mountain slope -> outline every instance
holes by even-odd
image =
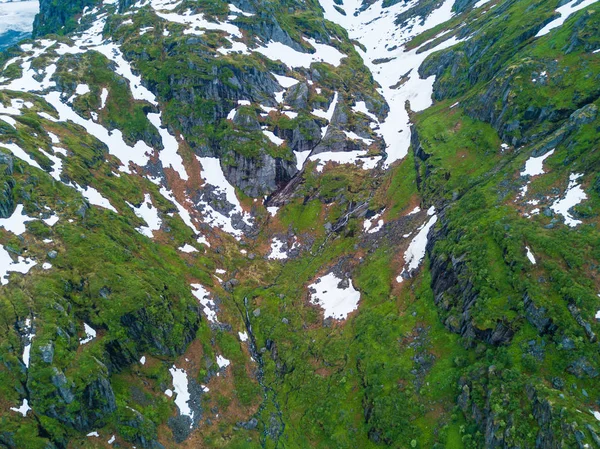
[[[0,90],[1,266],[0,445],[11,448],[130,447],[333,447],[560,448],[600,446],[598,250],[598,117],[600,65],[599,13],[595,2],[515,1],[266,1],[91,0],[84,2],[42,1],[33,39],[5,55]]]

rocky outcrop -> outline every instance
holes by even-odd
[[[184,352],[188,344],[193,340],[199,325],[200,316],[198,308],[190,309],[182,313],[183,317],[175,317],[172,311],[170,317],[168,313],[161,312],[161,316],[157,316],[151,312],[146,308],[142,308],[137,311],[123,315],[120,320],[128,335],[140,348],[146,348],[157,354],[168,356],[177,356]],[[175,322],[181,325],[184,330],[179,334],[174,333]]]
[[[448,329],[461,335],[468,343],[473,344],[478,340],[494,345],[501,345],[509,343],[514,335],[515,331],[511,322],[497,321],[494,327],[481,329],[474,323],[471,310],[479,299],[476,288],[469,279],[468,270],[464,255],[459,257],[452,255],[446,255],[436,250],[436,243],[448,237],[448,231],[443,212],[440,216],[441,227],[436,230],[432,229],[427,246],[427,253],[430,259],[431,283],[436,305],[443,310],[444,323]]]
[[[59,34],[64,34],[74,29],[77,23],[75,17],[82,12],[85,7],[94,5],[98,0],[40,0],[40,9],[38,14],[35,19],[33,27],[33,37],[39,37],[48,34],[56,33]]]
[[[12,155],[0,151],[0,218],[9,218],[13,213],[16,207],[13,195],[13,190],[15,186],[15,182],[11,175],[13,172],[13,159]]]
[[[232,161],[223,167],[225,176],[230,183],[240,189],[247,195],[253,197],[257,197],[271,194],[287,184],[297,172],[295,161],[278,158],[269,155],[265,153],[256,158],[250,158],[234,153]]]
[[[556,332],[557,328],[552,319],[553,318],[547,316],[547,310],[543,307],[537,307],[531,297],[527,294],[525,294],[524,299],[525,313],[525,317],[533,327],[535,327],[540,335],[553,334]]]
[[[294,123],[294,128],[286,128],[279,126],[274,129],[274,134],[279,137],[286,140],[288,146],[295,152],[312,151],[321,140],[321,129],[315,120],[299,117]]]
[[[98,365],[98,375],[85,385],[81,386],[56,367],[51,367],[46,389],[29,388],[31,404],[37,412],[55,419],[69,427],[81,432],[86,432],[104,425],[117,408],[115,395],[108,379],[108,369],[101,362],[97,361]]]
[[[504,373],[492,366],[487,369],[479,369],[474,371],[467,377],[461,378],[459,382],[461,393],[458,398],[458,405],[465,415],[474,421],[480,429],[481,435],[481,447],[497,449],[523,447],[514,444],[525,435],[518,436],[519,428],[519,420],[528,414],[537,422],[537,433],[530,437],[532,441],[532,446],[536,449],[558,449],[566,447],[573,447],[577,438],[575,429],[567,423],[561,411],[540,393],[539,389],[530,384],[524,386],[523,396],[525,400],[521,402],[518,412],[509,412],[511,399],[502,396],[506,393],[502,390],[502,385]]]

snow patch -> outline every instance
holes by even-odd
[[[187,374],[184,369],[179,369],[174,365],[169,370],[172,376],[173,381],[174,391],[176,394],[175,402],[179,410],[181,415],[189,416],[191,419],[190,428],[193,424],[194,413],[191,409],[188,403],[190,399],[190,395],[188,389],[188,383]]]
[[[80,345],[83,345],[88,343],[93,340],[97,336],[97,332],[90,326],[86,323],[84,323],[84,328],[86,336],[85,338],[80,339]]]
[[[533,265],[536,265],[536,260],[529,246],[526,246],[526,253],[527,257],[529,260]]]
[[[227,368],[230,364],[230,360],[227,359],[221,355],[217,355],[216,360],[217,364],[219,367],[219,369]]]
[[[23,399],[23,401],[20,407],[11,407],[10,410],[19,413],[24,417],[28,414],[26,413],[32,409],[29,406],[28,401],[27,399]]]
[[[420,111],[432,105],[434,76],[421,80],[418,73],[418,68],[429,54],[454,45],[460,41],[453,37],[441,43],[436,47],[418,53],[419,47],[405,52],[405,45],[411,38],[452,18],[454,0],[446,0],[423,21],[419,16],[409,20],[407,26],[400,28],[395,23],[397,16],[415,6],[415,2],[400,2],[387,8],[382,7],[384,2],[376,2],[363,9],[363,0],[345,0],[342,6],[334,0],[319,0],[325,12],[325,18],[342,26],[347,30],[350,38],[357,40],[366,48],[366,53],[357,48],[374,77],[381,87],[379,91],[387,101],[390,107],[388,115],[380,125],[378,132],[386,143],[388,156],[386,162],[388,166],[406,156],[410,145],[410,120],[404,104],[408,100],[413,111]],[[404,83],[398,83],[405,74]],[[339,13],[338,8],[342,8],[345,14]],[[389,61],[381,64],[381,60]]]
[[[357,165],[362,164],[362,169],[369,170],[374,169],[382,158],[379,156],[366,157],[367,151],[350,151],[348,152],[325,152],[310,156],[309,160],[314,161],[318,161],[318,164],[316,168],[318,172],[322,172],[325,165],[329,162],[333,162],[339,164],[352,164]]]
[[[219,158],[205,157],[197,157],[202,166],[201,175],[207,185],[213,186],[218,194],[224,196],[227,202],[234,207],[228,216],[221,212],[216,210],[204,200],[199,203],[204,207],[203,211],[206,221],[213,226],[217,227],[239,239],[244,235],[242,231],[234,228],[231,217],[232,213],[241,215],[243,222],[249,226],[253,225],[250,214],[246,213],[243,209],[235,193],[235,189],[226,179],[222,169]]]
[[[315,53],[302,53],[280,42],[271,41],[264,47],[255,48],[254,51],[262,54],[273,61],[279,60],[289,67],[298,68],[310,68],[311,64],[317,62],[321,62],[328,63],[336,67],[340,65],[342,58],[348,57],[334,47],[324,44],[318,43],[313,39],[305,39],[309,44],[315,48]]]
[[[365,232],[372,234],[380,231],[384,224],[384,220],[381,219],[381,217],[385,211],[385,209],[369,219],[365,219],[363,226]],[[373,223],[376,223],[374,227]]]
[[[146,193],[144,197],[144,200],[140,206],[136,207],[129,203],[127,203],[133,210],[136,216],[140,218],[146,222],[147,226],[143,226],[136,228],[137,231],[146,237],[153,238],[153,231],[158,231],[161,227],[162,221],[159,216],[158,210],[153,206],[151,195]]]
[[[552,30],[561,26],[562,26],[569,17],[576,12],[589,6],[597,2],[599,0],[573,0],[568,3],[556,9],[556,12],[560,14],[560,16],[546,25],[537,33],[535,37],[539,37],[543,36],[547,34]]]
[[[575,227],[583,222],[574,218],[569,211],[575,206],[588,198],[585,192],[578,183],[579,178],[580,178],[584,175],[575,173],[570,175],[567,189],[563,198],[557,199],[550,207],[554,212],[563,216],[566,224],[571,227]]]
[[[283,260],[288,258],[287,253],[283,249],[285,242],[275,237],[271,244],[271,251],[267,258],[274,260]]]
[[[310,291],[311,303],[319,306],[324,309],[324,314],[325,318],[331,317],[332,319],[342,320],[347,318],[348,314],[356,310],[360,299],[360,292],[353,287],[351,279],[347,279],[347,286],[340,287],[342,280],[333,273],[329,273],[319,279],[308,287]]]
[[[3,246],[0,246],[0,281],[1,285],[6,285],[10,282],[7,278],[9,273],[14,272],[26,274],[37,264],[34,260],[20,256],[17,256],[16,262],[12,259],[10,255]]]
[[[200,303],[203,307],[203,311],[207,318],[210,323],[219,323],[217,316],[216,311],[216,305],[214,301],[210,297],[210,293],[200,284],[191,284],[192,290],[192,294],[198,299]]]
[[[433,215],[428,221],[420,227],[418,232],[409,245],[404,255],[405,265],[404,269],[396,279],[399,283],[403,282],[404,278],[410,275],[414,270],[418,268],[425,255],[429,232],[437,221],[437,215]]]

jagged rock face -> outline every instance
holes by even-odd
[[[298,447],[490,448],[583,449],[599,443],[598,268],[600,183],[599,88],[600,14],[594,3],[521,0],[318,0],[196,0],[42,1],[34,39],[7,53],[0,75],[0,388],[0,446],[9,448],[136,447],[159,449],[198,446],[231,448]]]
[[[96,0],[40,0],[40,10],[34,21],[33,36],[36,37],[54,33],[63,34],[73,30],[75,27],[75,16],[81,13],[85,7],[89,7],[99,2]]]
[[[297,171],[295,162],[273,157],[267,154],[263,154],[259,159],[248,158],[236,155],[231,163],[226,165],[224,168],[225,175],[231,184],[236,186],[247,195],[253,197],[257,197],[269,195],[286,185],[292,178]]]

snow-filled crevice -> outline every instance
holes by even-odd
[[[414,2],[400,2],[388,8],[383,7],[383,1],[379,0],[363,10],[363,0],[345,0],[342,6],[334,0],[319,0],[325,12],[325,18],[342,26],[348,31],[350,37],[361,43],[366,50],[356,47],[375,79],[381,86],[379,91],[388,103],[390,109],[388,115],[379,125],[378,133],[385,141],[387,154],[386,165],[390,165],[406,156],[410,145],[410,121],[406,106],[408,100],[413,111],[420,111],[432,105],[434,76],[422,80],[418,74],[418,68],[430,54],[457,44],[458,40],[452,36],[435,47],[421,52],[417,49],[406,50],[405,45],[412,38],[452,18],[454,0],[445,0],[438,9],[434,10],[421,22],[418,17],[412,18],[405,27],[401,28],[396,24],[396,17],[414,6]],[[361,104],[356,104],[360,111],[376,118]],[[346,14],[340,13],[341,8]]]

